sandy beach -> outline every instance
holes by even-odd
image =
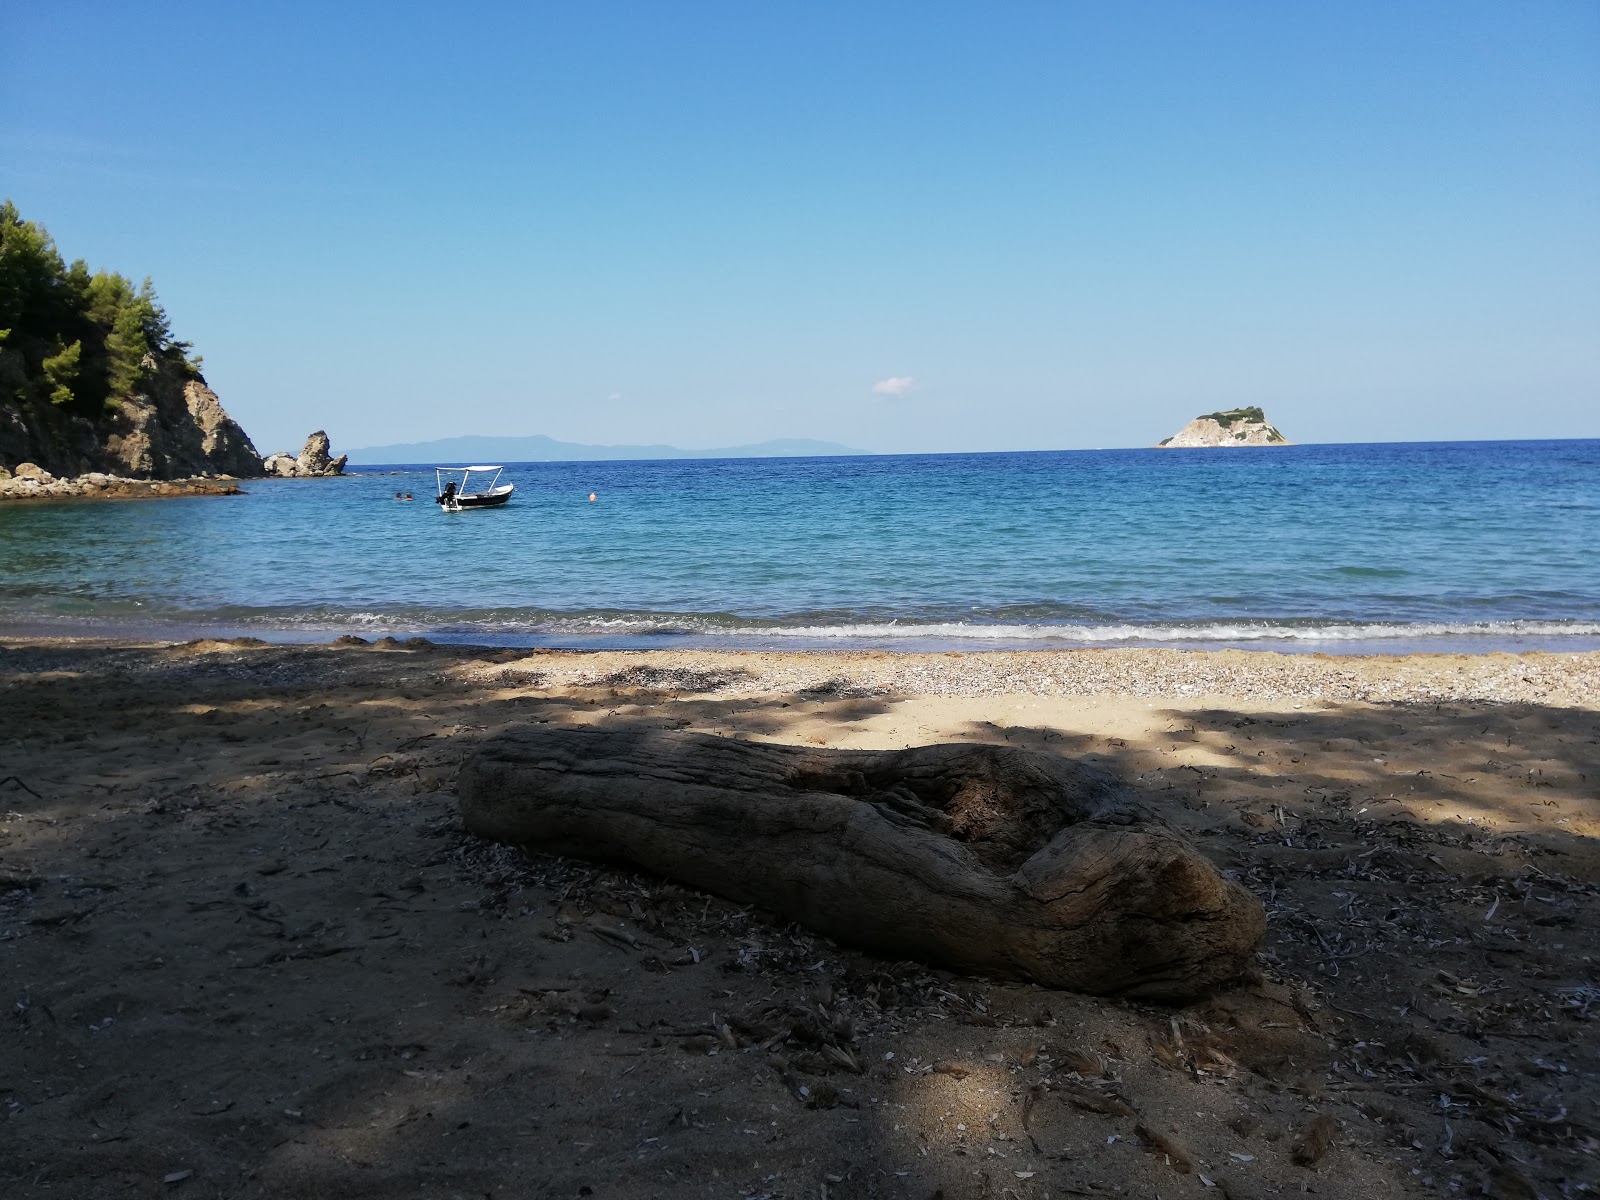
[[[867,653],[536,652],[388,642],[301,646],[0,638],[0,974],[8,1016],[0,1030],[0,1194],[10,1197],[767,1197],[1039,1200],[1068,1196],[1579,1196],[1599,1187],[1600,978],[1600,654],[1361,657],[1141,650],[915,655]],[[1184,1009],[1113,1001],[878,960],[738,906],[650,877],[488,844],[462,833],[452,784],[458,763],[489,733],[529,721],[682,729],[790,743],[877,749],[950,741],[996,742],[1094,761],[1138,790],[1146,805],[1263,902],[1270,922],[1255,978]]]

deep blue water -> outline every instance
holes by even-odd
[[[329,632],[423,633],[527,644],[929,645],[1242,644],[1308,649],[1594,648],[1600,645],[1600,441],[1346,445],[1224,450],[1134,450],[880,457],[522,464],[507,468],[517,494],[504,509],[445,514],[434,505],[431,469],[366,467],[341,480],[249,482],[245,497],[0,505],[0,629],[118,625],[326,637]],[[416,503],[395,502],[396,489],[413,491]]]

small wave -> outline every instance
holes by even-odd
[[[284,614],[257,615],[250,624],[331,629],[347,626],[399,628],[464,637],[476,634],[577,638],[658,637],[765,639],[792,641],[1042,643],[1087,645],[1171,643],[1331,642],[1412,641],[1444,638],[1489,639],[1600,637],[1600,622],[1527,620],[1435,622],[1342,622],[1302,620],[1064,623],[873,620],[786,621],[745,618],[723,613],[585,613],[505,610],[467,613],[323,612],[285,619]]]
[[[1538,639],[1559,645],[1600,638],[1600,621],[1577,619],[1371,621],[1325,618],[1070,620],[941,619],[933,614],[894,618],[887,614],[838,611],[748,617],[724,612],[529,609],[525,608],[447,609],[413,606],[387,608],[312,606],[307,608],[224,606],[202,610],[134,603],[0,605],[0,614],[10,625],[35,621],[78,625],[214,627],[292,637],[352,631],[435,635],[467,641],[482,637],[517,645],[545,641],[606,644],[634,638],[656,643],[682,639],[714,644],[886,643],[916,649],[939,645],[967,646],[1244,645],[1276,643],[1284,647],[1348,646],[1361,643],[1422,645],[1447,641],[1489,649]]]
[[[1397,578],[1412,574],[1408,569],[1396,567],[1378,567],[1355,565],[1345,565],[1334,569],[1336,574],[1365,578]]]

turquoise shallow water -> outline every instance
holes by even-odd
[[[1600,441],[1312,446],[1248,450],[1148,450],[841,458],[520,464],[507,469],[518,490],[505,509],[445,514],[432,504],[432,470],[367,468],[340,480],[250,482],[243,497],[0,505],[0,628],[21,631],[105,629],[241,632],[277,637],[402,633],[548,645],[887,645],[905,648],[1104,644],[1249,645],[1316,650],[1600,648]],[[398,488],[418,495],[411,505],[392,499]]]

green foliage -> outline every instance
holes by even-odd
[[[158,302],[151,278],[146,276],[135,299],[141,326],[147,344],[153,347],[169,347],[177,344],[173,342],[168,316]]]
[[[73,384],[78,380],[82,347],[81,341],[75,341],[69,346],[42,361],[42,370],[50,389],[50,402],[58,406],[69,404],[75,399]]]
[[[1223,428],[1227,428],[1236,422],[1265,423],[1264,411],[1258,406],[1250,406],[1225,411],[1203,414],[1199,419],[1209,419],[1217,421]]]
[[[65,266],[48,233],[33,223],[23,221],[13,203],[8,200],[0,205],[0,325],[27,334],[46,329],[71,313],[64,286]]]
[[[111,395],[120,397],[132,394],[143,380],[144,360],[150,349],[141,312],[135,305],[130,304],[117,312],[112,329],[105,339],[105,351],[107,362],[107,377]]]
[[[65,277],[65,284],[74,306],[82,311],[84,300],[93,278],[85,261],[81,258],[73,261],[67,269]]]
[[[106,326],[114,324],[118,313],[134,302],[135,294],[130,281],[118,273],[99,272],[89,279],[84,290],[84,313],[94,323]]]
[[[91,417],[109,410],[142,390],[151,358],[182,366],[190,375],[199,375],[199,360],[189,344],[173,338],[170,321],[148,276],[137,288],[129,278],[115,272],[91,271],[82,258],[66,265],[46,229],[23,218],[9,199],[0,205],[0,331],[0,344],[16,364],[19,355],[23,385],[15,391],[17,401],[41,400]]]

